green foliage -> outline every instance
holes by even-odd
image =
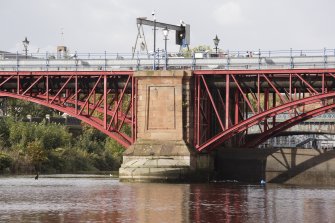
[[[11,99],[8,104],[10,117],[0,119],[0,172],[7,168],[13,173],[32,173],[36,171],[40,171],[44,173],[75,173],[83,171],[106,171],[117,170],[121,164],[123,148],[113,140],[94,128],[84,124],[82,127],[82,134],[75,138],[68,131],[66,127],[58,124],[46,123],[23,122],[17,121],[29,114],[35,117],[43,117],[47,114],[51,114],[52,110],[44,108],[38,105],[21,101],[17,101]],[[120,130],[128,135],[131,132],[129,127],[124,127]],[[122,108],[126,111],[127,107]]]
[[[76,148],[67,148],[62,152],[61,157],[64,163],[64,171],[66,172],[70,172],[75,173],[79,171],[87,171],[98,170],[92,165],[91,158],[91,154],[90,154],[86,151]]]
[[[186,49],[181,50],[184,57],[188,58],[192,57],[193,53],[198,52],[212,52],[212,48],[210,46],[206,45],[200,45],[192,48]]]
[[[49,150],[58,148],[63,146],[67,146],[71,145],[71,135],[66,129],[64,126],[57,124],[44,124],[42,123],[36,126],[35,138],[39,139],[44,149]]]
[[[47,156],[45,149],[42,147],[42,143],[39,141],[32,141],[34,142],[29,142],[27,146],[27,154],[30,158],[36,170],[39,170],[40,164],[48,159]]]
[[[9,135],[10,135],[8,123],[2,118],[0,120],[0,148],[5,148],[9,146],[10,144],[9,139]]]
[[[19,100],[11,98],[7,98],[7,111],[9,116],[14,117],[18,119],[26,118],[27,115],[31,115],[34,117],[45,117],[46,114],[56,114],[56,111],[54,110],[38,104],[27,101]]]
[[[114,140],[108,137],[104,134],[94,128],[84,124],[83,129],[83,133],[75,144],[74,147],[76,148],[77,152],[82,151],[82,157],[86,157],[89,163],[96,168],[100,170],[116,170],[120,167],[122,159],[122,153],[124,150],[124,148]],[[125,128],[121,131],[125,132],[130,131],[129,129]],[[85,153],[86,151],[87,155],[83,156]]]
[[[109,158],[111,163],[113,164],[112,167],[112,169],[118,169],[120,166],[122,162],[122,155],[125,150],[124,147],[123,147],[114,140],[110,138],[107,138],[105,145],[105,157]]]
[[[6,169],[9,165],[12,173],[31,173],[35,171],[39,171],[51,173],[75,173],[81,171],[95,171],[99,170],[104,171],[117,170],[121,164],[122,160],[122,155],[124,148],[113,140],[94,128],[87,125],[83,125],[82,134],[77,138],[73,138],[64,126],[56,124],[21,122],[16,122],[10,118],[0,120],[1,131],[2,137],[0,137],[0,143],[12,158],[10,164],[6,163]],[[126,133],[129,133],[130,129],[125,127],[121,130]]]
[[[83,132],[78,141],[76,142],[75,147],[83,150],[90,153],[95,152],[95,153],[100,152],[102,152],[104,144],[104,140],[105,141],[107,136],[102,133],[96,129],[87,125],[83,125]]]
[[[2,152],[0,152],[0,172],[3,172],[5,169],[10,167],[12,162],[12,161],[11,157],[7,154]]]
[[[12,158],[12,162],[10,168],[10,172],[13,173],[21,173],[27,174],[35,172],[35,168],[31,161],[31,160],[27,154],[20,149],[13,147],[15,148],[11,148],[8,152],[8,155]]]
[[[57,124],[48,124],[42,123],[38,124],[34,123],[18,122],[11,122],[9,129],[9,140],[10,144],[18,148],[25,149],[28,145],[30,143],[34,141],[39,141],[44,149],[48,150],[57,148],[61,146],[70,144],[71,134],[67,131],[65,127]]]

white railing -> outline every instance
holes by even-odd
[[[320,149],[334,149],[335,147],[335,135],[331,134],[324,134],[326,135],[318,134],[310,134],[308,135],[296,135],[282,136],[274,137],[269,139],[264,143],[259,146],[261,148],[291,148]]]
[[[111,53],[107,52],[99,53],[82,53],[76,52],[72,54],[65,54],[43,53],[23,55],[18,53],[12,53],[0,52],[0,70],[96,70],[135,70],[158,69],[164,69],[165,65],[168,69],[223,69],[227,70],[264,69],[289,69],[312,68],[335,68],[335,49],[324,49],[320,50],[283,50],[265,51],[261,50],[253,51],[226,51],[217,53],[207,52],[166,53],[161,51],[149,54],[137,53],[133,54],[129,53]],[[166,54],[168,58],[167,64],[165,64],[165,58]],[[154,69],[154,60],[156,66]]]

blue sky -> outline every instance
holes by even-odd
[[[266,50],[289,49],[310,49],[335,48],[335,29],[332,23],[335,19],[335,1],[331,0],[212,0],[205,1],[201,0],[171,0],[167,1],[157,0],[57,0],[0,0],[0,17],[1,25],[0,50],[15,51],[23,51],[22,41],[26,35],[30,41],[30,53],[38,52],[55,51],[57,45],[67,45],[71,51],[86,52],[117,52],[121,53],[130,52],[135,42],[137,31],[135,18],[145,16],[151,19],[151,12],[155,9],[157,21],[174,24],[178,24],[181,19],[191,25],[191,47],[201,45],[208,45],[213,47],[213,39],[216,33],[221,40],[219,47],[226,50],[253,50],[262,49]],[[153,30],[146,26],[145,33],[149,50],[152,50]],[[179,49],[174,43],[174,33],[169,35],[168,48],[174,51]],[[160,29],[157,33],[157,48],[163,48],[164,44]]]

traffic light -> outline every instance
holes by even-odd
[[[180,27],[184,28],[180,31],[176,31],[176,44],[179,45],[190,45],[190,25],[186,24],[185,24]]]

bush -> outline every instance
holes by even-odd
[[[41,171],[44,173],[77,173],[81,171],[107,171],[116,170],[120,167],[122,160],[123,147],[113,140],[94,128],[87,125],[83,125],[82,134],[75,139],[64,126],[57,124],[25,122],[17,122],[10,118],[0,119],[0,150],[7,151],[2,156],[0,160],[0,172],[9,167],[12,173],[30,174],[36,171]],[[126,133],[130,131],[127,127],[121,130]]]
[[[12,163],[12,159],[9,155],[2,152],[0,152],[0,172],[3,173],[5,169],[6,169],[10,167]]]

